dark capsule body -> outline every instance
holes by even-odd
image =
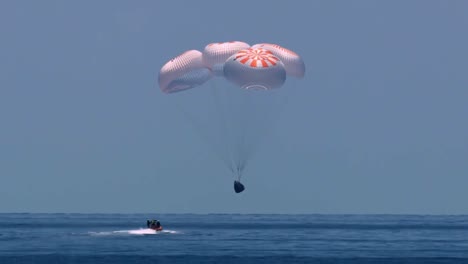
[[[241,183],[239,182],[241,181],[234,181],[234,189],[236,193],[239,193],[245,190],[245,188],[243,184]]]

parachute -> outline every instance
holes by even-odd
[[[159,76],[159,84],[162,91],[166,93],[171,93],[183,91],[201,85],[207,81],[213,76],[209,68],[205,67],[202,61],[202,53],[196,50],[189,50],[172,59],[161,68]]]
[[[223,68],[226,60],[232,55],[241,50],[247,49],[250,47],[248,43],[237,41],[232,41],[230,42],[214,43],[208,44],[205,48],[203,52],[203,57],[202,57],[204,65],[208,68],[213,72],[215,76],[223,76],[224,72]]]
[[[240,51],[228,58],[224,65],[224,75],[226,79],[245,89],[262,89],[267,90],[280,87],[286,81],[286,72],[283,63],[270,51],[260,48],[250,49]]]
[[[294,52],[276,44],[261,43],[251,46],[243,41],[232,41],[208,44],[202,52],[195,50],[189,50],[170,60],[160,69],[158,82],[162,92],[168,94],[177,93],[178,99],[185,99],[187,103],[181,103],[181,109],[186,105],[192,105],[190,109],[184,111],[187,117],[200,132],[216,153],[224,162],[234,178],[234,188],[236,193],[242,192],[245,188],[240,181],[249,160],[259,142],[269,130],[269,126],[275,118],[280,107],[283,96],[277,92],[285,89],[281,89],[289,75],[301,79],[305,73],[305,66],[301,57]],[[211,83],[211,94],[214,99],[210,109],[207,99],[208,95],[206,83]],[[194,113],[205,107],[206,111],[198,114],[198,118],[194,118]],[[205,117],[205,123],[199,122]],[[213,125],[220,129],[214,129]],[[198,106],[193,108],[194,103]]]

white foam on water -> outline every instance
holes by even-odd
[[[127,230],[110,231],[100,232],[89,232],[90,235],[100,236],[113,235],[153,235],[166,233],[169,234],[179,234],[179,232],[174,230],[168,230],[156,231],[152,229],[146,228],[139,228],[141,229]]]
[[[137,230],[125,230],[122,232],[127,232],[128,234],[135,235],[148,235],[157,234],[162,231],[156,231],[152,229],[139,229]]]

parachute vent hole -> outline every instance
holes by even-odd
[[[243,88],[247,90],[260,91],[270,90],[269,89],[267,86],[259,84],[248,84],[250,85],[245,85]]]

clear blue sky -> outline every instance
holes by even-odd
[[[456,214],[468,212],[468,1],[288,1],[178,1],[11,1],[0,1],[0,212],[64,212],[323,213],[431,213]],[[258,150],[244,179],[248,190],[240,195],[234,194],[227,170],[184,121],[156,85],[158,69],[170,58],[188,49],[202,49],[209,42],[240,40],[250,43],[271,42],[293,49],[303,57],[307,68],[306,77],[297,83],[300,89],[292,96],[275,129]]]

